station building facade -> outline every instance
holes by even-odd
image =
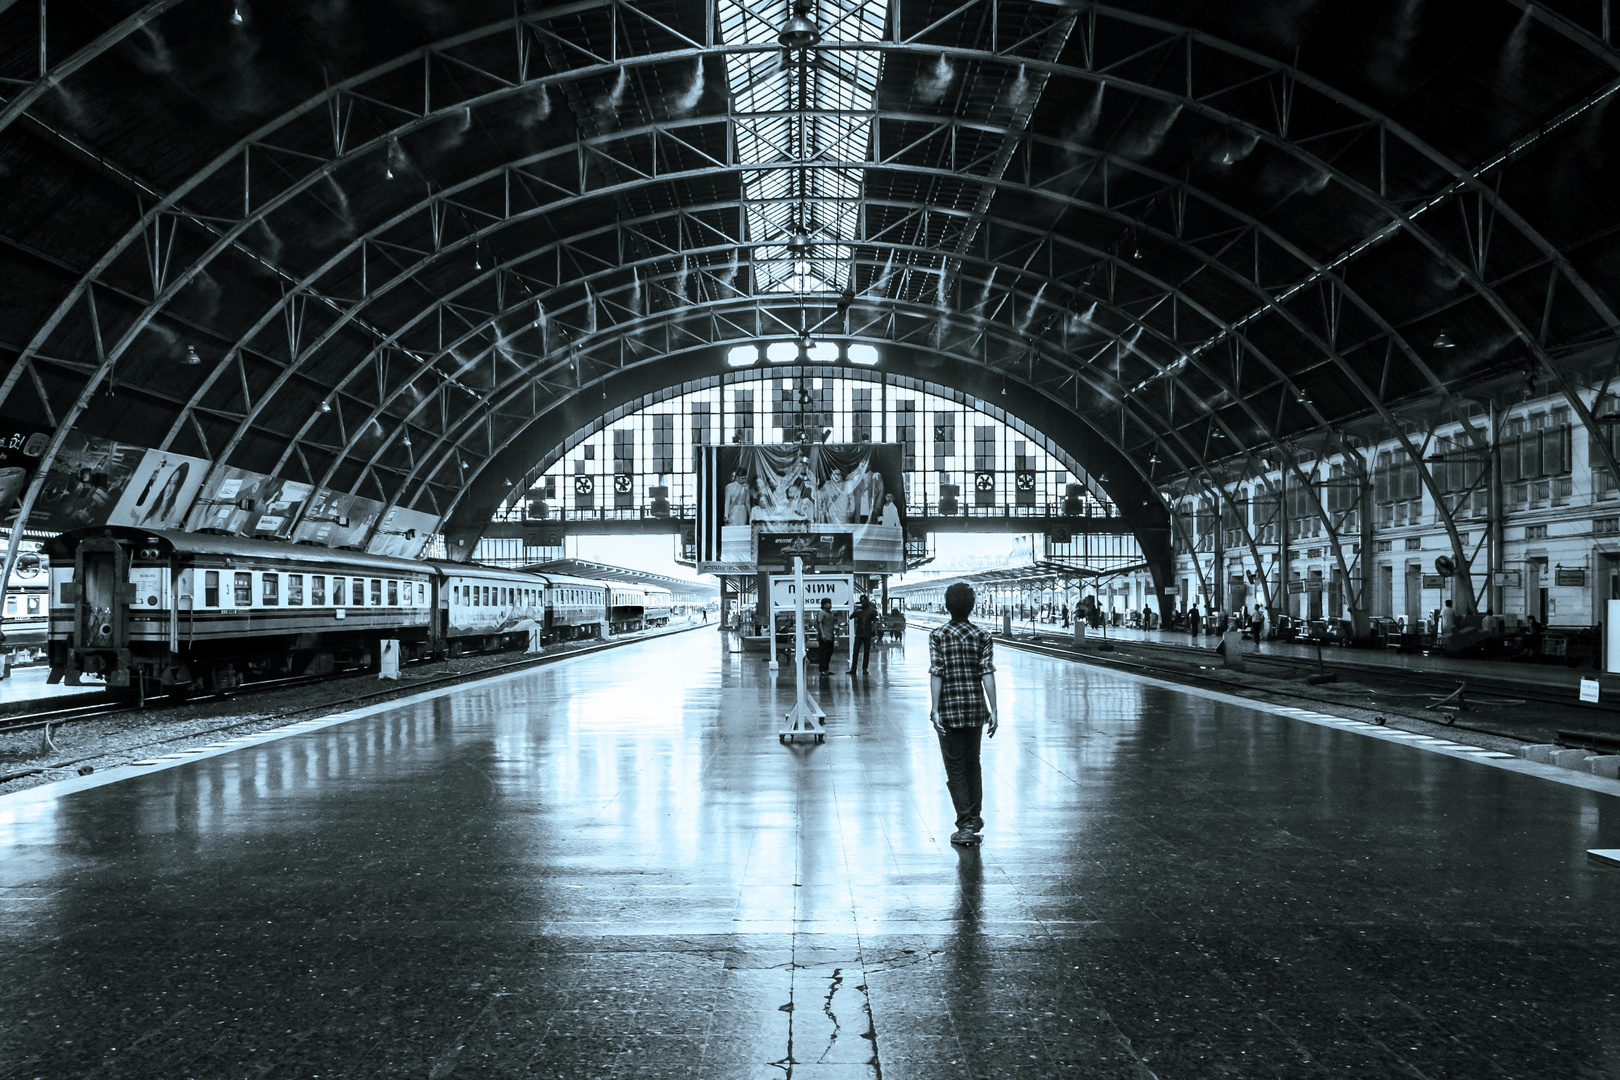
[[[1580,393],[1600,436],[1578,421],[1565,395],[1537,395],[1505,409],[1476,404],[1452,422],[1409,430],[1362,446],[1282,464],[1272,457],[1246,476],[1200,487],[1186,485],[1165,491],[1172,503],[1175,559],[1170,607],[1229,612],[1259,604],[1274,615],[1355,622],[1361,616],[1403,629],[1417,629],[1450,599],[1458,611],[1500,616],[1505,625],[1591,626],[1604,619],[1604,601],[1620,597],[1620,493],[1598,438],[1610,439],[1610,459],[1620,448],[1620,400],[1597,388]],[[1153,589],[1145,573],[1097,589],[1105,608],[1123,613],[1153,604]]]

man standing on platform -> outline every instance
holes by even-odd
[[[854,675],[858,661],[862,672],[866,673],[869,665],[873,633],[878,621],[878,611],[872,603],[869,595],[864,595],[852,616],[853,649],[851,654],[849,675]]]
[[[929,636],[931,709],[929,719],[939,738],[949,790],[956,813],[956,828],[950,842],[965,846],[979,843],[983,828],[980,753],[982,735],[994,736],[998,725],[992,642],[989,634],[969,621],[975,600],[974,589],[960,581],[946,589],[945,604],[952,621],[933,630]]]
[[[826,678],[830,673],[830,665],[834,647],[836,622],[832,609],[832,601],[828,598],[823,598],[820,603],[820,610],[816,613],[814,625],[818,636],[818,658],[820,675]]]

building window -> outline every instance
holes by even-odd
[[[1422,541],[1420,537],[1409,537],[1405,539],[1404,549],[1410,551],[1421,550],[1422,546]]]
[[[1610,517],[1594,519],[1592,529],[1593,535],[1620,535],[1620,517]]]
[[[1529,525],[1525,527],[1525,540],[1543,540],[1547,539],[1548,533],[1548,527],[1544,524],[1538,525]]]
[[[868,388],[856,388],[852,390],[851,435],[855,442],[869,442],[873,440],[872,405],[873,391]]]

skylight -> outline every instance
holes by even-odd
[[[811,48],[790,53],[785,49],[727,54],[728,83],[734,102],[738,161],[747,167],[742,180],[745,229],[752,246],[756,293],[840,292],[847,281],[859,217],[862,177],[860,166],[808,167],[814,163],[865,161],[870,135],[870,119],[882,62],[876,50]],[[823,42],[877,42],[883,37],[889,0],[814,0],[806,14],[820,29]],[[790,0],[718,0],[721,30],[728,45],[773,44],[792,11]],[[801,229],[809,238],[808,250],[790,250],[788,240]]]

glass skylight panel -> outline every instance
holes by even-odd
[[[776,47],[779,30],[792,12],[790,0],[718,0],[721,35],[729,45],[766,45],[760,52],[727,53],[728,84],[733,97],[738,162],[761,167],[743,172],[744,225],[752,246],[755,291],[785,293],[841,291],[847,280],[859,218],[863,163],[870,143],[871,121],[882,57],[876,50],[811,48],[805,52],[809,69],[803,73],[804,99],[801,103],[798,57]],[[808,15],[822,29],[822,43],[878,42],[887,20],[888,0],[816,0]],[[786,243],[801,224],[813,243],[809,252],[791,252]]]

